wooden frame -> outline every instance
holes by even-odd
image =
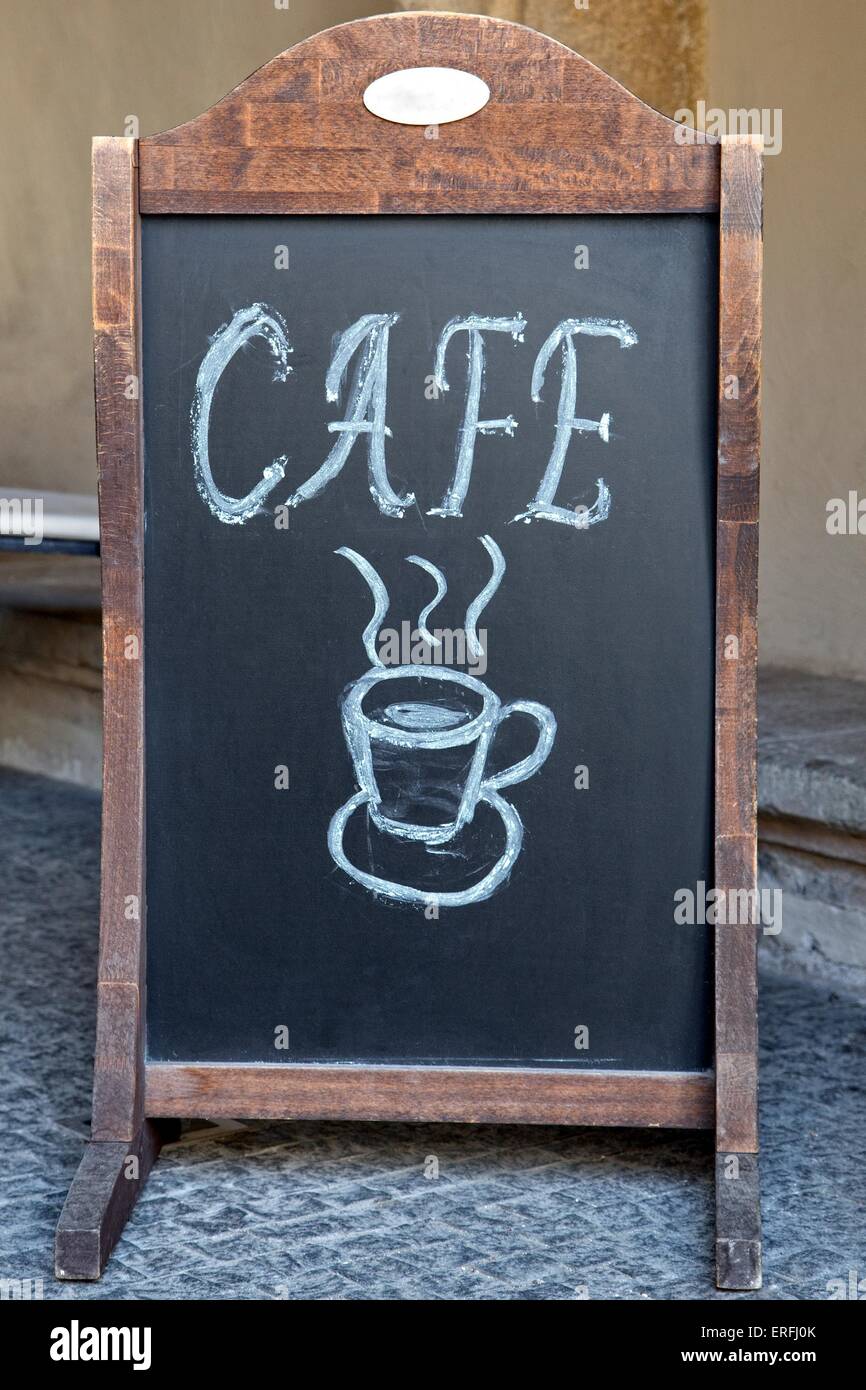
[[[139,218],[161,213],[720,213],[719,431],[717,518],[716,743],[715,886],[751,890],[756,886],[756,631],[761,295],[761,153],[758,139],[736,136],[718,143],[677,143],[676,126],[574,52],[518,24],[465,15],[403,13],[341,25],[282,53],[203,115],[171,131],[143,139],[97,138],[93,158],[93,310],[103,585],[105,736],[100,954],[92,1138],[60,1219],[55,1250],[58,1277],[97,1279],[160,1145],[164,1118],[193,1115],[282,1118],[304,1117],[714,1127],[717,1135],[717,1280],[721,1288],[760,1287],[760,1236],[757,1170],[756,927],[716,927],[716,1066],[714,1075],[504,1068],[146,1064],[144,1033],[144,726],[142,430],[140,371]],[[437,137],[380,120],[363,110],[360,94],[374,77],[416,63],[472,68],[492,88],[490,104],[470,119],[439,128]],[[724,640],[737,637],[735,660]]]

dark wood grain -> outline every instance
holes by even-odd
[[[714,1119],[713,1080],[709,1073],[652,1073],[472,1067],[281,1065],[188,1065],[160,1063],[146,1066],[146,1107],[149,1115],[184,1116],[430,1121],[712,1128]]]
[[[94,1069],[93,1138],[129,1142],[140,1132],[143,1115],[143,940],[145,901],[143,862],[143,746],[142,445],[140,381],[139,302],[139,228],[137,208],[136,141],[101,137],[93,145],[93,323],[103,614],[104,773],[103,778],[102,867],[96,1049]]]
[[[55,1276],[65,1280],[96,1280],[101,1276],[110,1253],[119,1237],[163,1143],[176,1135],[166,1132],[166,1125],[145,1120],[131,1144],[120,1141],[89,1141],[63,1207],[55,1235]]]
[[[752,1290],[761,1288],[762,1274],[761,1226],[758,1158],[756,1154],[727,1155],[719,1152],[716,1156],[716,1286],[725,1290]]]
[[[757,778],[756,774],[758,517],[761,377],[762,160],[760,138],[732,137],[723,141],[721,169],[717,578],[715,886],[725,891],[757,889]],[[758,1171],[757,978],[756,948],[759,925],[742,921],[715,928],[716,1132],[716,1279],[720,1289],[755,1289],[761,1286],[760,1200]],[[729,651],[731,637],[739,644],[735,656]],[[727,1172],[732,1160],[736,1178]]]
[[[98,1279],[163,1142],[159,1127],[144,1117],[144,950],[143,697],[144,687],[142,548],[143,536],[139,220],[136,140],[98,137],[93,144],[92,274],[96,427],[101,550],[103,633],[103,790],[101,898],[92,1134],[60,1216],[55,1239],[55,1274],[62,1279]]]
[[[715,885],[725,890],[756,889],[756,806],[758,497],[760,434],[761,278],[762,262],[761,183],[761,145],[757,137],[732,137],[723,142],[720,256],[720,364],[717,539]],[[717,1148],[721,1151],[753,1152],[757,1150],[757,1050],[756,925],[744,924],[716,926],[716,987]],[[731,636],[739,644],[735,657],[728,651]]]
[[[649,107],[580,55],[535,31],[497,19],[464,15],[403,13],[356,21],[320,33],[275,58],[204,114],[183,125],[140,141],[142,213],[517,213],[713,211],[719,207],[719,146],[677,144],[675,123]],[[418,64],[468,68],[488,82],[492,99],[480,113],[430,132],[381,120],[366,111],[361,97],[369,82],[389,71]]]

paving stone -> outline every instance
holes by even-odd
[[[4,854],[4,892],[0,907],[0,1006],[5,1112],[0,1130],[0,1277],[44,1279],[44,1297],[68,1301],[98,1299],[575,1300],[586,1285],[591,1299],[827,1298],[827,1284],[855,1269],[866,1278],[866,1220],[862,1174],[866,1006],[855,996],[771,973],[762,980],[761,1013],[765,1289],[758,1295],[717,1295],[712,1286],[713,1195],[709,1136],[648,1131],[442,1125],[305,1123],[224,1126],[164,1149],[100,1284],[61,1284],[52,1275],[53,1230],[86,1136],[91,1083],[98,906],[99,798],[92,793],[22,774],[0,773],[0,841]],[[423,1160],[433,1152],[440,1160],[439,1180],[424,1179]]]

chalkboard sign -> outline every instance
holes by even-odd
[[[67,1277],[98,1274],[135,1194],[118,1187],[118,1163],[134,1149],[145,1177],[169,1117],[193,1114],[716,1126],[719,1285],[755,1288],[760,1278],[755,1111],[755,928],[706,915],[707,896],[754,887],[754,692],[761,162],[751,140],[681,145],[674,127],[580,57],[519,26],[464,16],[398,15],[339,27],[281,55],[204,116],[161,137],[95,142],[95,320],[106,648],[105,812],[99,1022],[92,1140],[58,1229],[58,1271]],[[364,108],[368,84],[400,66],[466,67],[467,52],[491,100],[454,124],[399,125]]]
[[[414,1062],[702,1071],[711,1067],[711,945],[706,932],[672,929],[673,887],[711,880],[716,364],[712,289],[717,273],[717,228],[712,218],[155,218],[143,226],[148,1057],[154,1061],[275,1062],[275,1027],[286,1027],[292,1061]],[[575,246],[588,243],[592,272],[575,271]],[[244,501],[266,472],[267,500]],[[289,268],[273,267],[280,245]]]

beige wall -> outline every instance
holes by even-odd
[[[589,0],[587,8],[576,8],[573,0],[457,0],[442,4],[429,0],[398,0],[393,9],[418,10],[445,10],[496,16],[531,26],[580,52],[655,107],[671,116],[678,106],[691,106],[704,92],[705,53],[707,0]]]
[[[765,159],[765,266],[764,435],[760,596],[760,643],[762,664],[797,666],[817,673],[866,676],[866,536],[828,536],[826,529],[827,499],[866,494],[866,169],[861,103],[863,55],[866,50],[866,3],[862,0],[598,0],[577,11],[572,0],[476,0],[449,6],[402,0],[402,7],[477,10],[529,23],[576,48],[668,115],[703,98],[709,107],[782,107],[783,152]]]
[[[95,490],[89,288],[89,159],[92,134],[123,133],[126,116],[137,115],[142,135],[164,129],[197,115],[277,52],[318,29],[356,17],[402,8],[389,0],[291,0],[285,11],[270,0],[9,0],[0,0],[0,87],[3,103],[0,149],[0,411],[0,484],[87,492]],[[451,8],[497,13],[532,24],[575,46],[665,109],[694,92],[703,61],[702,0],[619,0],[615,7],[592,0],[588,11],[576,12],[571,0],[480,0]]]
[[[290,0],[286,11],[267,0],[0,0],[0,91],[2,95],[0,171],[0,484],[89,492],[96,490],[90,326],[90,141],[93,134],[123,134],[126,116],[138,116],[141,135],[168,128],[199,114],[275,53],[326,26],[393,7],[364,0]]]
[[[497,13],[532,24],[577,47],[649,101],[669,112],[704,96],[711,105],[783,107],[784,149],[766,164],[765,440],[761,585],[761,660],[866,677],[866,537],[826,535],[826,499],[857,489],[866,497],[866,389],[861,385],[866,294],[863,248],[866,201],[859,104],[866,29],[866,3],[848,0],[707,0],[709,30],[703,25],[704,0],[592,0],[585,12],[562,0],[472,0],[451,7]],[[264,0],[0,0],[0,72],[4,97],[0,168],[0,483],[89,491],[95,487],[89,321],[89,141],[92,133],[121,133],[126,115],[138,115],[142,133],[171,126],[200,112],[278,50],[330,23],[399,6],[360,0],[291,0],[287,12]]]
[[[828,536],[825,525],[827,500],[855,489],[866,498],[866,168],[863,125],[863,56],[866,49],[866,3],[854,0],[710,0],[708,101],[723,108],[758,105],[783,108],[783,150],[765,161],[765,405],[760,612],[761,659],[764,663],[799,666],[820,673],[866,675],[866,536]]]

